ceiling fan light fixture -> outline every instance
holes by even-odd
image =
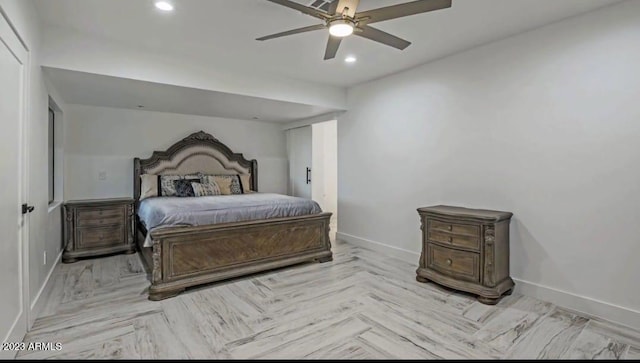
[[[174,7],[170,2],[166,1],[156,1],[155,3],[155,7],[162,11],[169,12],[174,10]]]
[[[268,0],[268,1],[291,9],[313,17],[322,21],[322,23],[290,30],[257,38],[256,40],[261,41],[313,31],[329,29],[330,36],[327,41],[324,54],[324,61],[334,59],[340,46],[342,38],[353,35],[364,38],[401,50],[407,49],[411,42],[370,26],[370,24],[443,9],[450,8],[453,0],[410,0],[409,2],[362,11],[356,11],[361,0],[305,0],[313,3],[309,6],[301,5],[302,0]]]
[[[344,37],[348,36],[352,34],[354,30],[354,25],[350,22],[346,20],[336,20],[331,23],[329,29],[330,34],[337,37]]]

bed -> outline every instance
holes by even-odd
[[[135,233],[136,244],[150,278],[149,300],[162,300],[182,293],[186,288],[304,262],[309,261],[327,262],[332,260],[329,226],[331,214],[310,207],[298,198],[258,192],[258,169],[256,160],[247,160],[241,153],[234,153],[225,145],[209,134],[202,131],[190,135],[164,151],[155,151],[149,159],[134,158]],[[147,174],[164,175],[190,175],[198,173],[234,175],[249,174],[250,188],[254,193],[231,196],[180,198],[185,201],[170,200],[161,201],[162,197],[141,200],[141,175]],[[171,211],[172,206],[192,211],[190,218],[210,218],[211,224],[200,224],[207,219],[199,219],[199,222],[183,221],[182,217],[168,218],[171,214],[162,210]],[[204,210],[216,208],[207,207],[207,200],[199,198],[217,198],[213,204],[219,207],[219,215],[205,217]],[[229,217],[228,208],[235,208],[239,212]],[[153,209],[145,204],[154,204]],[[270,206],[278,203],[287,205]]]

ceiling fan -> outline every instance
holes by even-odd
[[[452,0],[421,0],[375,9],[360,12],[356,12],[360,0],[335,0],[330,4],[326,12],[312,7],[307,6],[288,0],[267,0],[269,1],[301,12],[308,15],[321,19],[323,24],[314,25],[278,33],[258,38],[256,40],[262,41],[290,35],[328,28],[330,34],[325,51],[324,60],[334,58],[343,38],[352,34],[365,38],[402,50],[409,46],[410,42],[372,27],[369,24],[407,16],[451,7]]]

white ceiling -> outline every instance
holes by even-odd
[[[45,67],[45,72],[66,103],[118,108],[141,109],[151,111],[176,113],[249,120],[256,119],[271,122],[287,122],[329,113],[338,110],[328,108],[240,95],[128,79],[60,69]]]
[[[360,37],[351,36],[343,41],[335,60],[322,61],[328,33],[326,29],[262,42],[254,40],[260,36],[318,23],[317,19],[264,0],[174,0],[175,12],[162,13],[153,7],[153,0],[36,0],[39,13],[45,23],[95,35],[153,51],[180,55],[216,66],[228,66],[237,69],[250,69],[310,81],[340,86],[349,86],[397,72],[478,45],[528,30],[613,3],[620,0],[453,0],[452,8],[374,24],[380,29],[411,41],[412,45],[402,52]],[[362,0],[359,11],[401,3],[409,0]],[[346,55],[356,55],[358,63],[350,65],[342,62]],[[308,6],[313,0],[296,0]]]

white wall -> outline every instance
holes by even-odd
[[[124,197],[133,195],[133,157],[149,158],[154,150],[165,150],[173,144],[192,133],[202,130],[211,134],[229,147],[233,152],[243,153],[245,158],[258,160],[258,191],[265,192],[287,193],[287,163],[285,134],[280,125],[272,123],[154,112],[68,104],[65,109],[67,124],[65,139],[65,196],[67,200],[90,198]],[[106,172],[106,180],[99,180],[98,176],[101,171]]]
[[[339,237],[362,243],[371,242],[388,245],[417,264],[421,242],[417,208],[440,203],[512,211],[514,215],[511,226],[511,273],[522,290],[591,313],[640,328],[640,262],[640,147],[640,1],[629,1],[451,56],[389,77],[349,89],[348,112],[339,119]]]
[[[48,179],[48,160],[47,156],[48,140],[48,96],[50,92],[59,107],[64,108],[64,103],[50,84],[47,84],[41,68],[42,35],[34,5],[31,0],[0,0],[0,7],[6,14],[29,51],[30,66],[29,73],[28,115],[29,191],[29,204],[36,207],[29,217],[29,293],[30,307],[29,326],[33,323],[37,310],[37,303],[48,278],[54,267],[61,252],[60,213],[59,205],[49,208],[47,183]],[[47,259],[42,259],[46,251]]]

